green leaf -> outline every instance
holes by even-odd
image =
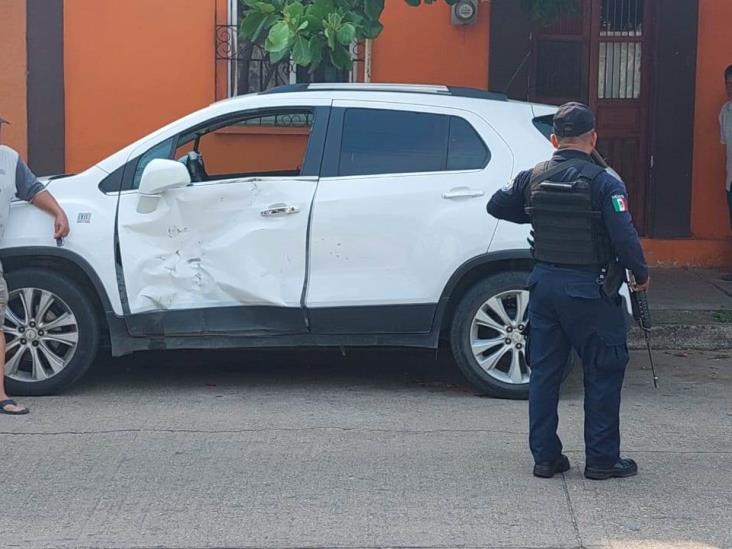
[[[334,66],[340,69],[347,70],[352,69],[352,59],[350,53],[348,49],[341,45],[337,45],[336,48],[331,50],[330,53],[331,60]]]
[[[268,14],[272,14],[276,12],[276,8],[273,4],[265,2],[259,1],[255,3],[255,8],[264,13]]]
[[[311,66],[310,68],[312,72],[320,65],[323,59],[323,51],[327,44],[325,40],[322,36],[317,35],[312,37],[309,41],[309,47],[311,58]]]
[[[385,6],[385,0],[364,0],[364,12],[366,16],[370,19],[378,21],[380,18]]]
[[[329,14],[336,10],[335,6],[332,0],[314,0],[314,2],[306,8],[305,17],[308,22],[311,32],[319,32],[323,30],[325,26],[325,22]]]
[[[330,27],[326,27],[324,32],[327,42],[328,47],[332,50],[336,47],[336,32]]]
[[[365,23],[362,29],[363,33],[363,37],[369,39],[373,39],[379,36],[379,35],[383,30],[384,26],[380,22],[375,20]]]
[[[240,32],[243,37],[255,43],[270,18],[268,15],[260,12],[253,12],[245,17],[241,24]]]
[[[299,2],[294,2],[285,6],[284,11],[285,16],[291,20],[299,22],[303,18],[305,14],[305,8],[303,4]]]
[[[340,28],[337,33],[337,38],[340,43],[345,46],[350,46],[355,39],[356,35],[356,28],[350,23],[344,23]]]
[[[355,12],[352,12],[345,14],[344,21],[353,24],[353,26],[357,28],[361,27],[364,22],[368,20],[368,19],[362,16]]]
[[[286,51],[292,42],[293,36],[292,32],[286,22],[280,21],[270,28],[265,44],[265,48],[268,52],[272,53]]]
[[[311,63],[312,59],[308,41],[303,36],[296,36],[292,46],[292,60],[298,65],[303,66],[307,66]]]

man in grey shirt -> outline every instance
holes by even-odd
[[[31,171],[16,151],[2,144],[2,126],[8,122],[0,117],[0,239],[7,225],[10,213],[10,203],[15,196],[32,204],[52,216],[54,220],[53,232],[55,238],[63,238],[69,234],[69,225],[67,217],[64,211],[50,193]],[[4,388],[4,375],[0,375],[0,414],[17,415],[27,414],[29,410],[8,398]],[[7,287],[0,263],[0,322],[4,321],[9,296]],[[0,334],[0,372],[5,373],[5,355],[6,351],[4,334]]]
[[[719,119],[721,132],[721,143],[726,145],[726,174],[725,183],[731,228],[732,226],[732,64],[725,70],[725,78],[726,92],[728,100],[723,106],[721,110]],[[732,283],[732,273],[721,278]]]

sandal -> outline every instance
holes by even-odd
[[[11,399],[0,401],[0,414],[11,415],[25,415],[29,413],[29,409],[25,408],[18,411],[14,411],[6,410],[6,407],[11,406],[18,406],[17,402]]]

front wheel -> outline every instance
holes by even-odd
[[[49,270],[26,268],[6,274],[9,295],[4,322],[6,345],[5,377],[7,392],[13,395],[35,396],[56,394],[75,382],[87,371],[96,356],[100,334],[98,323],[91,300],[87,294],[78,284],[63,274]]]
[[[528,271],[512,271],[494,275],[482,280],[467,292],[458,305],[453,318],[450,338],[453,355],[461,371],[470,384],[481,393],[500,398],[527,399],[531,369],[527,353],[528,337],[528,314],[529,292],[526,288]],[[570,354],[565,372],[565,377],[569,374],[575,358]]]

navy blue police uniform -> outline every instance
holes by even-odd
[[[636,467],[634,461],[620,459],[619,413],[622,383],[628,361],[626,315],[620,296],[603,290],[604,272],[611,262],[631,271],[638,283],[643,284],[649,276],[646,261],[627,206],[627,192],[624,183],[594,163],[589,155],[579,150],[559,149],[548,163],[518,174],[512,184],[494,194],[487,206],[488,212],[495,217],[517,223],[533,223],[532,248],[536,251],[544,225],[537,223],[538,214],[532,211],[531,198],[541,175],[549,173],[548,186],[561,189],[588,173],[588,195],[595,218],[596,231],[609,252],[607,264],[600,264],[598,259],[575,262],[561,241],[542,243],[546,252],[539,257],[528,281],[531,296],[529,308],[529,357],[531,368],[529,399],[530,411],[530,447],[536,464],[534,472],[539,476],[550,476],[569,468],[569,461],[562,454],[562,444],[557,434],[559,389],[572,347],[578,352],[584,367],[586,473],[595,470],[603,471],[601,478],[627,475],[613,473],[618,467],[625,472]],[[558,235],[567,239],[567,247],[572,248],[572,242],[588,236],[571,230]],[[558,222],[572,217],[550,203],[543,213],[556,211]],[[594,129],[594,115],[589,129],[575,122],[576,136]],[[559,132],[556,119],[562,115],[561,108],[555,119],[555,133]],[[541,261],[555,256],[561,261]],[[571,122],[574,118],[571,112],[567,117]]]

